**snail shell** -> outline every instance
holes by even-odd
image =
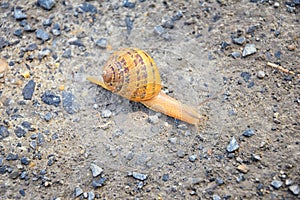
[[[128,48],[116,52],[110,57],[104,67],[102,77],[107,89],[113,92],[133,101],[141,101],[148,100],[152,98],[157,95],[161,90],[161,81],[159,72],[157,67],[153,59],[144,51],[134,48]]]
[[[184,104],[169,96],[161,92],[161,81],[158,69],[154,61],[145,51],[135,48],[126,48],[112,54],[106,63],[103,70],[102,78],[94,77],[87,77],[87,80],[99,85],[106,89],[111,91],[133,101],[140,102],[149,108],[156,111],[160,112],[188,123],[198,125],[202,118],[194,108]]]

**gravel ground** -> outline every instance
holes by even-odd
[[[132,0],[116,1],[97,1],[13,0],[0,2],[0,199],[198,199],[300,199],[300,40],[300,0],[280,1],[257,0],[243,1],[136,1]],[[88,75],[101,75],[101,68],[112,52],[125,47],[138,47],[148,52],[158,65],[163,83],[163,90],[171,96],[195,107],[207,120],[197,127],[179,121],[148,109],[141,104],[129,101],[85,80]]]

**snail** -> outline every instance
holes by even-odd
[[[169,116],[191,124],[198,125],[202,117],[197,112],[194,108],[181,103],[177,100],[167,95],[160,90],[162,88],[160,75],[157,67],[154,61],[145,51],[135,48],[126,48],[115,52],[110,56],[103,69],[102,78],[88,76],[87,79],[91,82],[97,84],[110,91],[133,101],[142,103],[147,107],[155,111],[160,112]]]

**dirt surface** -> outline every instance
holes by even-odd
[[[0,14],[0,106],[0,199],[203,199],[299,199],[300,173],[300,30],[299,1],[191,1],[58,1],[48,10],[36,1],[1,1]],[[141,104],[130,101],[87,81],[88,74],[100,76],[102,67],[112,52],[125,47],[137,47],[146,51],[153,57],[160,71],[164,87],[163,91],[180,101],[195,107],[207,119],[197,127],[149,110]],[[91,163],[99,167],[100,175],[92,177]],[[249,55],[241,55],[250,45],[255,45]],[[49,38],[44,34],[42,39],[36,38],[41,31],[49,34]],[[285,69],[267,66],[268,61]]]

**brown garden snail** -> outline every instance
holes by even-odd
[[[161,91],[161,81],[158,69],[154,61],[145,51],[135,48],[126,48],[118,51],[111,55],[104,67],[103,70],[102,78],[94,77],[87,77],[87,80],[99,85],[106,89],[122,96],[130,100],[144,104],[147,107],[155,111],[160,112],[188,123],[197,125],[202,118],[196,111],[195,109],[182,103],[167,95]]]

